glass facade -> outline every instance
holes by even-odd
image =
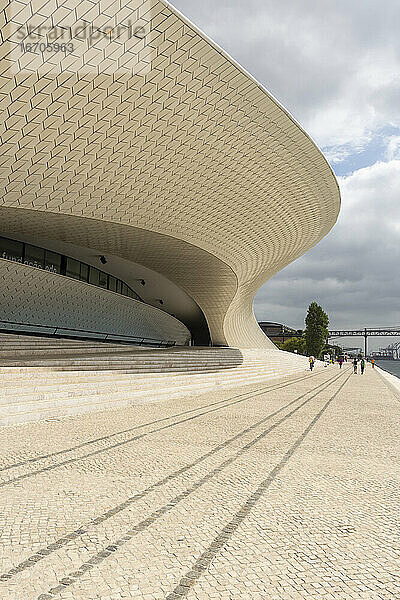
[[[45,270],[47,270],[58,273],[61,273],[61,255],[53,252],[47,251],[45,253]]]
[[[66,260],[66,270],[65,275],[72,278],[80,280],[80,262],[74,259],[67,257]]]
[[[9,260],[73,278],[129,297],[141,301],[143,301],[137,293],[125,283],[115,277],[87,264],[61,254],[43,249],[29,244],[6,238],[0,236],[0,258]]]

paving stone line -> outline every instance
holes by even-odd
[[[0,575],[0,581],[8,580],[18,573],[32,566],[53,552],[75,539],[86,533],[89,528],[100,524],[124,510],[135,502],[144,497],[158,488],[186,472],[234,442],[303,398],[328,383],[327,387],[336,381],[342,374],[324,380],[324,381],[265,417],[217,446],[194,461],[175,471],[116,506],[97,517],[93,519],[88,523],[80,526],[75,530],[51,543],[47,546],[41,549],[11,569],[6,573]]]
[[[39,461],[77,450],[92,444],[111,439],[117,436],[132,432],[132,431],[169,420],[181,416],[195,412],[203,408],[214,406],[245,395],[250,392],[245,393],[215,402],[199,406],[193,409],[172,414],[172,415],[151,421],[123,430],[114,433],[106,436],[102,436],[76,445],[69,448],[63,449],[58,451],[35,457],[9,465],[0,468],[0,473],[9,470]]]
[[[254,397],[293,385],[298,382],[311,377],[309,376],[302,379],[298,379],[273,388],[260,388],[261,391],[249,392],[214,403],[202,406],[198,408],[161,419],[154,422],[159,422],[173,418],[177,416],[190,413],[205,407],[216,405],[226,402],[223,406],[221,406],[201,412],[193,416],[185,418],[169,424],[121,441],[104,448],[98,449],[84,455],[64,460],[58,463],[37,469],[28,473],[25,473],[0,483],[0,489],[8,485],[57,468],[82,460],[133,442],[152,434],[181,424],[195,419],[210,413],[238,404],[247,400],[251,400]],[[120,432],[107,436],[100,438],[100,440],[119,435]],[[55,455],[74,450],[75,448],[59,451]],[[95,443],[96,440],[92,442],[86,442],[76,448],[82,447],[90,443]],[[138,428],[153,424],[151,422],[146,424],[138,426]],[[34,461],[29,460],[23,464],[27,464]],[[242,398],[232,402],[233,398]],[[246,395],[245,399],[240,397]]]
[[[232,518],[218,534],[196,561],[193,566],[181,579],[178,584],[171,593],[166,596],[165,600],[181,600],[186,597],[197,581],[210,565],[213,560],[233,535],[252,509],[267,490],[278,474],[283,469],[309,433],[344,387],[351,376],[350,374],[336,392],[324,405],[311,422],[270,473],[268,476],[248,498],[247,500]],[[47,600],[53,596],[50,595],[42,595],[39,600]],[[54,595],[51,589],[49,593]]]
[[[286,387],[305,380],[317,377],[320,373],[316,374],[294,379],[287,383],[273,387],[259,388],[250,392],[246,392],[226,398],[217,402],[201,405],[193,409],[175,413],[169,416],[158,419],[107,435],[96,438],[65,449],[32,458],[5,466],[0,467],[0,472],[2,472],[56,456],[76,450],[98,442],[111,439],[119,435],[122,435],[141,428],[163,422],[181,416],[195,412],[204,408],[214,406],[252,394],[259,392],[265,393]]]
[[[53,587],[45,593],[40,595],[37,600],[50,600],[76,582],[80,577],[106,559],[113,553],[130,541],[139,533],[151,526],[154,522],[174,508],[180,502],[196,491],[207,482],[233,463],[246,452],[296,413],[303,407],[338,380],[344,377],[346,373],[340,373],[331,380],[321,389],[315,394],[285,415],[271,426],[245,445],[231,457],[223,462],[172,499],[168,503],[156,510],[148,517],[137,524],[122,536],[90,558],[77,569],[59,581],[58,585]],[[350,376],[348,375],[345,381],[325,405],[324,407],[302,435],[298,446],[314,424],[345,385]],[[283,465],[276,471],[277,467],[273,470],[274,478]]]

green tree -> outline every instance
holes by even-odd
[[[306,327],[305,332],[306,350],[308,355],[313,355],[317,360],[320,356],[322,351],[325,346],[328,333],[329,318],[322,308],[316,302],[312,302],[309,307],[307,315],[305,319]]]
[[[337,357],[343,355],[343,350],[340,346],[336,345],[327,344],[323,349],[322,354],[329,354]]]
[[[304,337],[295,337],[287,340],[281,345],[281,349],[288,352],[293,352],[297,351],[298,354],[306,354],[306,345]]]

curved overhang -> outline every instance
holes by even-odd
[[[9,38],[3,42],[1,85],[3,91],[1,142],[2,171],[1,184],[0,233],[24,231],[109,252],[160,272],[188,293],[205,314],[214,344],[244,347],[272,347],[255,321],[252,306],[255,293],[266,280],[315,245],[334,226],[341,205],[337,181],[321,152],[296,122],[263,87],[166,2],[129,2],[124,7],[148,16],[147,48],[151,48],[151,61],[139,73],[136,56],[126,49],[124,62],[107,57],[107,69],[74,69],[71,65],[62,72],[24,67],[15,74],[15,34],[17,23],[10,14]]]

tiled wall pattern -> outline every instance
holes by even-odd
[[[26,222],[34,215],[52,215],[55,219],[41,220],[48,236],[72,236],[77,218],[82,220],[81,235],[100,240],[115,254],[123,247],[124,255],[164,273],[189,292],[206,314],[214,342],[242,347],[270,346],[255,321],[252,311],[253,295],[264,281],[317,243],[335,223],[341,202],[335,177],[316,146],[285,111],[251,78],[163,1],[130,1],[125,5],[151,14],[150,33],[147,40],[153,51],[150,72],[138,75],[133,68],[121,74],[117,60],[113,71],[90,73],[67,69],[59,75],[22,71],[18,75],[9,54],[17,25],[14,21],[3,27],[7,12],[3,10],[0,85],[2,119],[0,126],[0,194],[2,206],[26,214]],[[129,241],[146,231],[154,233],[154,248],[148,236],[142,249]],[[103,238],[106,223],[121,228],[118,236]],[[64,4],[79,11],[84,3],[70,0]],[[18,226],[18,219],[10,212],[1,212]],[[223,278],[214,277],[214,266],[224,272]],[[196,270],[186,260],[193,252]],[[64,220],[56,229],[53,224],[62,216]]]
[[[0,320],[7,320],[22,323],[54,326],[147,338],[158,340],[175,341],[179,344],[187,343],[191,335],[184,325],[163,311],[140,302],[100,288],[62,276],[31,267],[0,259]]]
[[[55,3],[50,0],[16,0],[9,3],[5,10],[9,23],[5,34],[10,43],[11,54],[7,56],[11,62],[11,67],[16,74],[36,72],[43,76],[56,75],[67,70],[81,74],[93,73],[124,74],[133,72],[143,75],[150,72],[154,50],[150,44],[151,38],[152,3],[135,0],[125,3],[120,0],[82,0],[78,2],[64,1]]]

